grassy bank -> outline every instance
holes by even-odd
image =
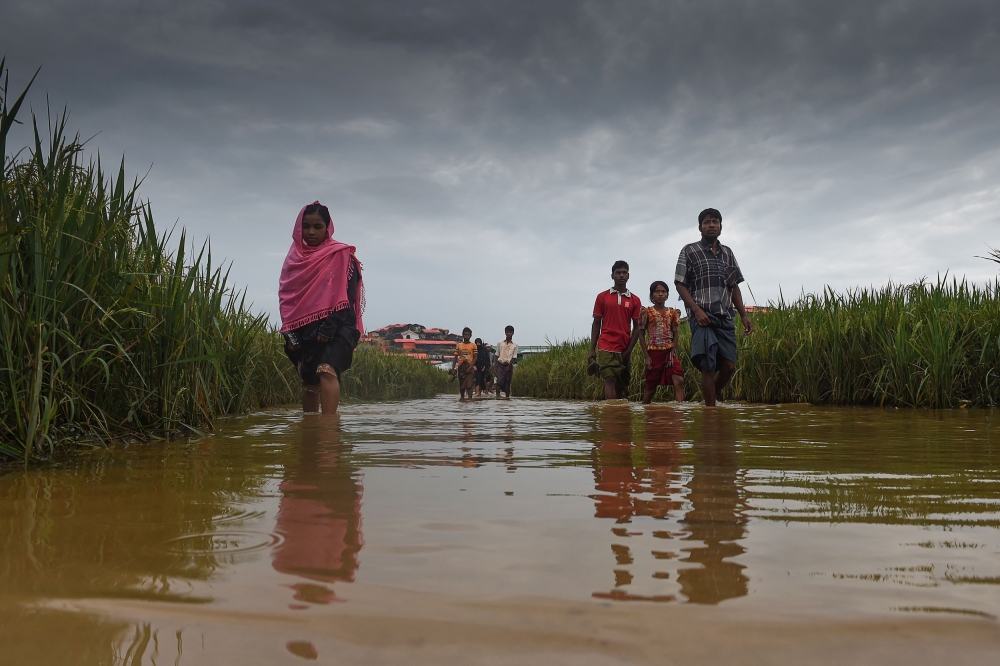
[[[34,144],[14,157],[7,154],[6,139],[21,100],[11,102],[1,91],[0,147],[4,154],[0,194],[0,457],[45,458],[67,442],[105,443],[113,438],[211,428],[215,417],[299,401],[299,383],[281,348],[281,340],[265,316],[252,313],[242,294],[230,286],[227,270],[215,264],[208,245],[193,253],[182,231],[176,243],[155,228],[150,206],[138,198],[137,180],[127,180],[123,163],[111,174],[98,161],[86,160],[79,137],[66,134],[66,117],[52,119],[43,133],[34,122]],[[359,348],[355,368],[344,377],[345,399],[370,400],[425,396],[448,388],[446,375],[420,361]]]
[[[838,293],[828,290],[820,295],[807,295],[791,303],[770,303],[768,311],[754,315],[755,332],[747,338],[738,333],[740,368],[723,397],[754,402],[797,402],[942,408],[964,405],[987,407],[1000,403],[1000,282],[982,287],[953,279]],[[588,342],[566,344],[545,354],[525,359],[515,372],[513,390],[519,395],[555,398],[598,399],[603,391],[600,380],[585,375]],[[686,369],[686,392],[689,399],[700,399],[699,376],[689,363],[690,335],[686,325],[682,325],[679,350]],[[641,398],[641,352],[634,351],[630,399]],[[663,388],[657,397],[668,395]]]
[[[432,397],[440,393],[457,393],[457,382],[452,381],[449,374],[436,368],[425,361],[398,354],[384,353],[379,349],[370,345],[362,344],[355,350],[353,367],[343,377],[343,395],[346,402],[371,402]]]
[[[564,342],[545,353],[529,356],[517,364],[512,380],[512,393],[517,396],[562,399],[601,400],[604,396],[604,382],[599,377],[586,375],[586,361],[589,350],[589,340]],[[644,376],[641,350],[635,348],[631,362],[631,380],[629,384],[629,400],[641,400],[644,387]],[[699,376],[686,361],[686,396],[689,400],[696,393]],[[682,359],[688,360],[687,353],[690,347],[690,336],[683,324],[679,344]],[[674,388],[660,387],[655,400],[672,399]]]

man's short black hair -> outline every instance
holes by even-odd
[[[464,327],[462,331],[463,337],[466,331],[467,332],[470,334],[471,337],[472,332],[471,328],[467,327]]]
[[[705,218],[710,217],[717,218],[721,223],[722,217],[720,211],[714,208],[707,208],[699,213],[698,218],[698,224],[699,230]]]
[[[627,272],[629,270],[629,266],[627,262],[623,260],[619,260],[613,263],[612,269],[612,273],[620,268],[624,268]]]
[[[653,293],[658,286],[663,286],[669,296],[670,291],[669,287],[666,282],[658,280],[655,281],[650,284],[650,298],[652,298]]]
[[[508,330],[513,332],[515,330],[513,326],[511,325],[507,325],[504,330],[505,332],[508,331]]]

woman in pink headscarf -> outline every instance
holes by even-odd
[[[332,239],[334,229],[328,208],[317,202],[304,207],[299,214],[292,233],[293,241],[282,268],[279,284],[279,300],[286,354],[297,368],[303,384],[303,408],[305,412],[318,412],[321,404],[324,414],[335,414],[340,400],[340,375],[352,365],[353,354],[363,330],[364,292],[360,264],[355,255],[355,248]]]

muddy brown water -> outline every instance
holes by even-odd
[[[518,400],[460,404],[451,398],[347,407],[334,420],[279,410],[224,422],[213,436],[94,452],[46,468],[5,471],[0,481],[0,664],[342,664],[885,663],[1000,663],[1000,413],[967,410],[928,411],[741,405],[708,408]]]

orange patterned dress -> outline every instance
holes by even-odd
[[[676,343],[674,339],[674,329],[679,325],[680,315],[679,309],[668,308],[663,312],[658,312],[654,306],[645,307],[642,324],[647,334],[647,349],[652,350],[668,350],[673,349]]]

